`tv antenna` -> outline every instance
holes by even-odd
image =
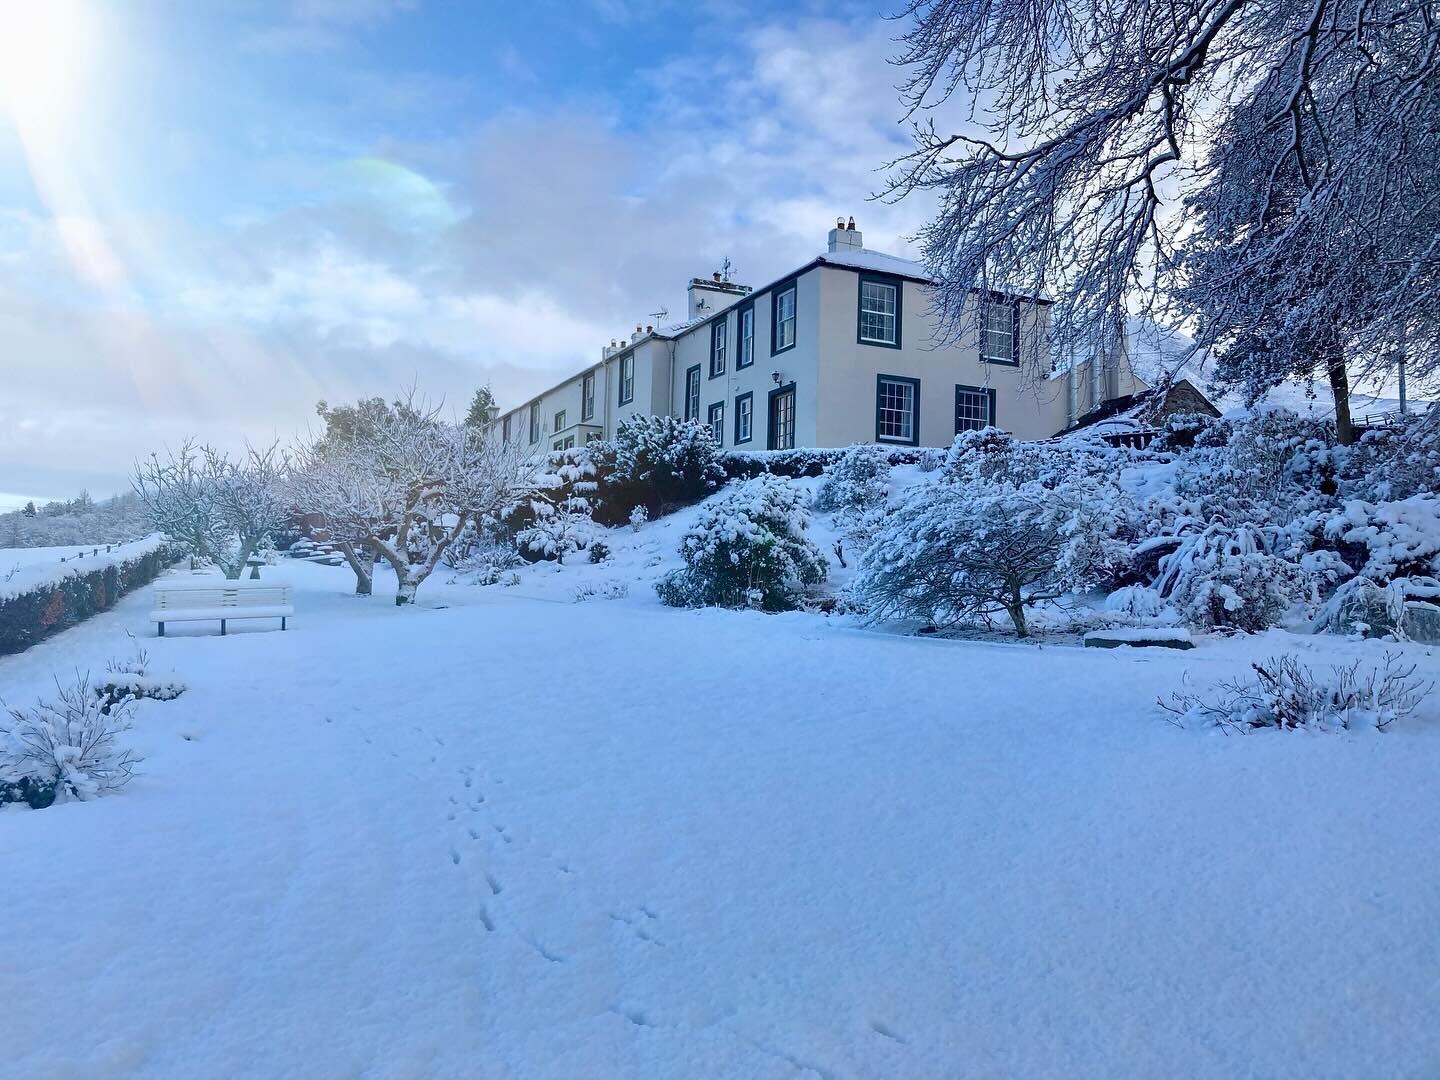
[[[662,326],[670,314],[667,308],[663,307],[655,312],[649,313],[649,317],[655,326]]]

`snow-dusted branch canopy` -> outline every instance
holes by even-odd
[[[1440,259],[1436,207],[1440,194],[1440,10],[1429,0],[912,0],[902,10],[911,21],[897,61],[911,73],[902,88],[914,125],[916,149],[895,163],[888,194],[895,198],[920,189],[938,193],[941,209],[921,235],[925,256],[943,282],[940,299],[954,331],[971,288],[1004,287],[1056,297],[1052,339],[1063,356],[1111,345],[1125,312],[1203,318],[1201,345],[1227,345],[1251,330],[1270,337],[1329,318],[1352,361],[1371,371],[1390,361],[1405,338],[1423,373],[1440,364]],[[1224,248],[1229,269],[1216,283],[1223,296],[1206,295],[1216,268],[1190,256],[1205,247]],[[942,131],[931,112],[966,101],[960,124]],[[1260,303],[1237,296],[1236,280],[1267,295]],[[1297,319],[1276,320],[1273,315],[1296,304],[1305,307]],[[1301,273],[1318,260],[1330,260],[1324,273]]]
[[[397,574],[397,603],[406,605],[470,521],[499,512],[522,492],[528,470],[514,447],[475,429],[443,420],[438,406],[429,406],[412,392],[392,405],[368,401],[353,409],[322,411],[328,421],[327,435],[301,448],[293,501],[301,512],[320,515],[332,540],[375,550]]]
[[[262,449],[248,446],[243,457],[236,462],[214,447],[191,440],[162,458],[157,453],[136,464],[132,484],[144,504],[152,526],[189,545],[194,556],[217,564],[228,579],[238,578],[245,565],[266,537],[282,527],[289,513],[285,495],[288,460],[276,443]]]

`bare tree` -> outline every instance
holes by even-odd
[[[144,503],[151,525],[189,546],[194,557],[217,564],[228,579],[238,579],[247,562],[267,536],[281,528],[288,515],[285,490],[288,459],[275,443],[263,449],[248,447],[240,461],[233,461],[219,449],[188,439],[175,451],[167,451],[165,459],[154,453],[136,465],[131,485]]]
[[[996,286],[1054,295],[1052,342],[1066,356],[1114,346],[1125,313],[1143,313],[1167,321],[1208,310],[1198,347],[1232,345],[1249,332],[1276,339],[1272,314],[1303,293],[1315,317],[1297,323],[1315,346],[1325,325],[1341,351],[1327,343],[1302,366],[1319,364],[1333,381],[1347,361],[1367,374],[1382,374],[1408,330],[1417,375],[1440,367],[1440,244],[1434,224],[1440,173],[1433,165],[1440,143],[1440,16],[1427,0],[910,0],[902,11],[911,20],[898,61],[911,71],[902,91],[914,123],[916,149],[894,164],[890,197],[925,189],[940,195],[940,213],[921,233],[924,255],[941,281],[938,299],[954,332],[972,289]],[[1204,244],[1226,247],[1230,278],[1277,291],[1262,303],[1204,296],[1214,264],[1185,258]],[[1339,267],[1379,263],[1379,272],[1300,282],[1290,271],[1327,256],[1358,233],[1369,238]],[[930,111],[966,99],[958,131],[943,134]],[[1323,318],[1343,291],[1353,319]]]
[[[359,545],[379,553],[397,574],[396,604],[412,604],[417,590],[470,522],[501,511],[524,488],[529,469],[514,448],[473,429],[443,421],[438,407],[428,406],[412,392],[391,408],[367,411],[367,424],[350,438],[316,440],[301,449],[294,500],[299,511],[320,515],[334,539],[351,548],[351,559]]]

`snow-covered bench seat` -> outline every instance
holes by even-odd
[[[289,584],[277,584],[249,581],[234,581],[205,578],[158,582],[153,587],[153,609],[149,618],[158,624],[159,636],[164,636],[166,622],[219,620],[222,636],[227,633],[227,622],[234,619],[279,618],[282,630],[287,629],[287,620],[294,614],[292,588]]]

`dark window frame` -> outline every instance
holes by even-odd
[[[769,392],[767,399],[767,450],[794,449],[797,432],[798,395],[796,391],[796,383],[792,381]],[[790,428],[791,446],[787,447],[777,446],[776,426],[773,422],[775,398],[788,394],[792,395]]]
[[[702,365],[696,364],[687,369],[686,374],[683,408],[683,417],[685,421],[698,420],[700,404],[700,374]],[[694,414],[691,413],[691,395],[692,376],[694,389]]]
[[[739,371],[754,364],[755,360],[755,326],[754,303],[753,299],[745,302],[737,307],[736,359],[735,370]],[[750,319],[750,356],[748,361],[744,359],[744,344],[743,331],[746,314]]]
[[[918,446],[920,442],[920,379],[916,378],[881,373],[877,375],[875,410],[875,440],[877,444],[911,446]],[[890,436],[881,436],[881,418],[883,391],[885,382],[907,384],[912,388],[911,417],[912,434],[909,439]],[[957,411],[958,409],[958,390],[957,392]]]
[[[1020,317],[1020,299],[999,293],[992,293],[981,302],[985,305],[981,312],[977,345],[977,354],[982,363],[1008,367],[1019,367],[1021,354]],[[993,304],[1008,307],[1010,311],[1012,359],[989,358],[985,354],[985,337],[989,314],[988,307]]]
[[[735,397],[734,428],[734,434],[732,445],[737,446],[753,441],[754,422],[753,391],[748,391]],[[750,432],[741,439],[740,424],[741,410],[740,405],[743,400],[750,405]]]
[[[510,443],[512,436],[512,414],[506,414],[502,421],[502,443]]]
[[[961,384],[955,384],[955,391],[954,406],[952,412],[956,436],[966,431],[978,430],[970,427],[961,427],[959,415],[960,397],[962,393],[984,394],[987,399],[988,418],[985,426],[998,426],[996,420],[996,391],[994,387],[977,386]]]
[[[706,414],[707,418],[706,423],[710,428],[717,444],[723,446],[725,421],[724,414],[726,403],[722,398],[720,401],[714,402],[707,406]],[[716,409],[720,409],[720,422],[717,428],[714,422],[714,414]]]
[[[541,403],[537,401],[530,404],[529,425],[530,445],[540,443],[541,429]]]
[[[553,432],[558,433],[564,430],[569,425],[564,423],[568,418],[568,409],[559,409],[554,415],[553,422]]]
[[[711,333],[708,380],[718,378],[725,374],[728,360],[728,313],[720,316],[711,323]],[[717,343],[720,348],[720,365],[716,367]]]
[[[591,370],[582,376],[581,385],[581,400],[580,419],[582,423],[593,419],[595,404],[595,372]]]
[[[620,357],[617,365],[618,375],[618,406],[630,405],[634,400],[634,384],[635,380],[634,365],[634,352],[629,352]],[[626,366],[628,362],[629,368],[629,396],[626,396]]]
[[[863,272],[858,274],[856,310],[856,340],[858,344],[884,348],[900,349],[902,337],[901,324],[903,312],[903,294],[904,280],[892,275],[870,272]],[[895,291],[894,331],[895,337],[893,343],[864,337],[862,332],[863,320],[863,297],[864,287],[867,283],[892,287]]]
[[[771,357],[796,347],[798,340],[798,278],[792,278],[773,287],[771,291]],[[778,315],[781,296],[787,292],[794,293],[794,308],[792,316],[795,331],[791,341],[782,347],[779,343],[780,322]]]

